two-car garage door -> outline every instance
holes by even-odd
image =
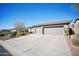
[[[38,27],[36,29],[36,34],[41,34],[54,35],[63,35],[64,34],[64,30],[63,27],[48,27],[44,28]]]
[[[64,34],[64,30],[63,27],[54,27],[56,28],[50,27],[52,28],[44,28],[44,34],[53,35],[63,35]]]

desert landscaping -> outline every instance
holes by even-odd
[[[11,4],[7,3],[6,4],[4,3],[0,3],[0,20],[1,18],[0,23],[0,56],[79,56],[79,3],[54,3],[56,4],[52,3],[9,3]]]

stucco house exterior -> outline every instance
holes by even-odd
[[[79,18],[77,18],[74,23],[74,30],[75,34],[79,34]]]
[[[42,34],[46,35],[44,34],[51,35],[63,35],[64,33],[64,27],[67,27],[70,22],[66,20],[62,20],[64,21],[57,21],[45,23],[43,24],[33,25],[33,29],[32,27],[33,31],[33,33],[36,34]]]
[[[33,32],[34,31],[34,27],[29,27],[28,32]]]
[[[79,18],[77,18],[74,23],[74,28],[73,29],[75,33],[74,38],[74,40],[78,40],[79,42]]]
[[[16,32],[18,30],[12,29],[10,29],[10,32]]]

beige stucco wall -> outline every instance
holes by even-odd
[[[29,28],[29,32],[33,32],[34,30],[34,28]]]
[[[74,30],[75,34],[79,34],[79,21],[78,19],[74,25]]]
[[[42,34],[42,27],[36,27],[36,34]]]

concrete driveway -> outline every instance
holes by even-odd
[[[46,35],[36,34],[32,34],[30,35],[24,36],[12,39],[5,41],[0,41],[1,45],[6,49],[13,55],[18,56],[70,56],[71,54],[68,46],[65,38],[64,35],[54,35],[56,36],[52,35]]]

